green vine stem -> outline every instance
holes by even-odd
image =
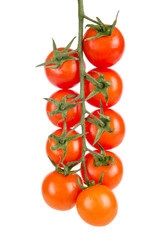
[[[96,38],[102,36],[109,36],[108,33],[104,32],[102,28],[106,31],[106,27],[97,16],[97,21],[94,20],[85,15],[84,10],[83,4],[83,0],[78,0],[78,18],[79,22],[78,41],[78,45],[76,49],[69,52],[70,47],[75,38],[75,37],[71,40],[67,46],[61,51],[58,50],[54,39],[52,39],[54,55],[53,58],[48,61],[41,64],[37,65],[37,67],[41,66],[45,66],[47,68],[56,69],[60,67],[65,62],[69,60],[74,60],[79,61],[80,75],[80,93],[78,96],[74,95],[68,95],[63,97],[61,101],[56,100],[51,98],[43,98],[46,100],[54,104],[57,108],[52,112],[48,112],[50,116],[53,116],[60,113],[62,115],[62,119],[59,121],[64,121],[63,131],[61,136],[59,136],[52,134],[48,137],[49,141],[52,139],[57,143],[49,148],[53,151],[60,149],[64,150],[63,151],[63,159],[60,159],[59,164],[56,164],[49,158],[52,163],[56,168],[56,171],[63,174],[67,176],[71,173],[75,173],[81,169],[71,171],[73,167],[77,164],[81,162],[84,169],[85,177],[85,183],[87,186],[82,186],[78,177],[77,179],[78,183],[81,187],[83,189],[90,186],[92,186],[96,183],[92,180],[89,180],[87,173],[85,162],[85,156],[86,152],[90,152],[94,157],[98,156],[98,159],[102,159],[102,163],[109,164],[102,153],[97,153],[87,148],[86,142],[85,121],[91,122],[97,126],[98,130],[93,145],[98,141],[101,135],[104,131],[113,132],[109,126],[110,122],[110,118],[104,115],[103,114],[103,109],[101,101],[100,104],[100,117],[98,118],[91,113],[86,109],[85,102],[94,95],[100,92],[104,95],[107,103],[108,97],[107,88],[111,86],[111,83],[106,81],[104,77],[101,73],[96,72],[99,76],[97,79],[93,78],[90,74],[86,73],[85,70],[83,58],[83,40],[84,18],[92,22],[97,24],[100,32],[96,33],[101,35],[96,36]],[[64,165],[63,161],[65,158],[67,151],[67,144],[74,139],[82,137],[82,155],[81,159],[77,162],[69,165]],[[78,105],[81,104],[81,119],[67,134],[67,123],[66,119],[67,115],[67,111]],[[91,82],[95,85],[94,91],[85,99],[84,83],[85,79]],[[72,136],[68,136],[81,125],[81,134],[77,134]],[[70,54],[78,53],[78,57],[70,56]],[[117,16],[114,24],[108,27],[112,29],[115,25],[117,18]],[[93,118],[86,118],[84,114],[88,114]],[[102,181],[103,177],[103,172],[100,178],[99,185]],[[70,101],[68,101],[69,98],[74,98]],[[95,28],[95,25],[90,26]],[[99,161],[98,164],[102,164]],[[63,168],[59,167],[63,165]],[[88,27],[91,25],[87,25]]]
[[[85,117],[86,109],[85,104],[84,87],[84,72],[85,72],[83,60],[83,32],[84,18],[85,14],[84,13],[83,0],[78,0],[78,9],[79,25],[78,42],[78,50],[80,69],[80,95],[82,103],[81,104],[81,124],[82,134],[84,134],[82,138],[83,144],[82,156],[81,160],[84,168],[86,182],[88,186],[89,185],[89,181],[85,164],[86,143],[85,134]]]

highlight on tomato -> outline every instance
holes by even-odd
[[[106,100],[105,96],[101,92],[97,94],[91,98],[87,100],[87,102],[94,106],[99,108],[100,106],[100,100],[103,106],[108,108],[113,106],[114,105],[120,100],[122,93],[123,87],[123,83],[121,78],[119,74],[115,71],[111,69],[106,68],[100,69],[102,68],[94,68],[88,72],[89,75],[95,79],[98,79],[99,77],[98,73],[103,74],[106,81],[109,81],[111,84],[111,86],[106,89],[106,90],[108,94],[108,99],[107,103]],[[95,85],[89,81],[85,79],[85,98],[87,98],[90,93],[92,93],[95,88]]]
[[[72,108],[67,111],[67,109],[61,110],[62,103],[62,99],[66,96],[64,103],[68,103],[78,96],[78,93],[74,92],[76,91],[68,90],[59,90],[51,95],[46,105],[46,109],[47,115],[50,121],[55,125],[62,128],[64,124],[64,116],[66,119],[66,123],[68,128],[72,127],[80,121],[81,117],[81,104],[79,104]],[[72,104],[75,104],[79,102],[79,100],[72,102]],[[68,96],[74,96],[72,97],[66,97]],[[71,105],[70,103],[69,108]]]
[[[78,213],[83,220],[87,223],[94,226],[104,226],[110,223],[115,217],[117,215],[118,207],[117,201],[113,192],[107,187],[103,185],[95,185],[84,190],[79,194],[76,202],[76,206]]]
[[[114,27],[112,34],[109,36],[105,36],[94,39],[89,40],[85,40],[88,38],[96,37],[97,33],[96,29],[90,28],[88,29],[85,34],[83,40],[83,49],[86,56],[90,63],[97,67],[103,68],[108,67],[110,67],[117,63],[121,58],[123,54],[125,46],[125,43],[124,38],[122,34],[119,30],[118,28]],[[109,25],[104,25],[107,26]]]
[[[110,118],[110,127],[112,130],[112,132],[104,131],[101,135],[98,141],[99,144],[106,150],[108,150],[118,146],[123,140],[125,133],[125,124],[123,118],[115,111],[111,109],[104,108],[103,110],[103,114],[108,117]],[[89,142],[92,146],[94,142],[97,134],[98,128],[96,125],[87,121],[85,123],[86,138],[88,142]],[[93,112],[92,113],[95,117],[100,118],[100,110],[96,110]],[[94,144],[94,147],[98,149],[99,149],[99,146],[96,144]],[[93,117],[89,115],[88,118],[92,118],[93,120]]]
[[[118,186],[118,185],[121,181],[123,174],[123,166],[121,161],[119,157],[114,153],[110,151],[105,151],[105,155],[107,156],[111,156],[114,160],[112,165],[107,165],[100,164],[101,163],[99,159],[99,164],[97,167],[96,164],[98,160],[90,153],[88,153],[85,157],[85,162],[87,173],[89,180],[94,180],[96,185],[98,183],[103,172],[104,172],[102,183],[102,185],[104,185],[111,189],[113,189]],[[86,182],[84,168],[81,164],[81,173],[83,181]],[[98,150],[94,152],[100,153],[100,151]]]
[[[82,136],[71,141],[67,144],[67,152],[65,157],[63,161],[64,164],[66,164],[69,162],[75,162],[80,160],[82,155]],[[53,147],[56,145],[56,141],[53,139],[51,138],[47,140],[46,147],[46,152],[49,158],[56,164],[57,164],[63,159],[64,153],[62,149],[52,150],[51,151],[51,147]],[[52,133],[52,134],[57,136],[61,136],[63,131],[62,129],[59,129]],[[74,131],[69,134],[69,137],[78,134],[78,132]],[[67,132],[68,133],[71,129],[68,129]]]
[[[64,89],[72,88],[73,87],[80,82],[80,76],[79,61],[75,60],[69,60],[65,62],[57,69],[47,68],[45,66],[45,71],[47,78],[54,86]],[[47,56],[46,61],[46,62],[50,60],[54,57],[54,51],[53,51]],[[68,55],[71,56],[78,58],[78,54],[77,53],[73,53],[73,54]],[[58,48],[58,51],[62,51],[66,48]],[[54,64],[49,64],[46,66],[50,66],[53,65],[54,67]],[[69,49],[68,52],[72,51],[72,49]]]
[[[76,200],[79,194],[82,190],[78,185],[77,181],[77,177],[81,178],[76,174],[70,174],[67,176],[64,175],[55,171],[54,171],[50,173],[44,178],[42,185],[42,195],[45,201],[50,207],[54,209],[63,211],[68,210],[74,207],[76,203]]]

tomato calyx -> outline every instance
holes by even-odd
[[[70,136],[68,136],[73,130],[73,129],[67,134],[66,120],[65,118],[63,129],[62,135],[60,136],[58,136],[53,134],[49,135],[48,139],[50,143],[50,139],[52,139],[56,141],[56,144],[55,145],[50,147],[51,150],[54,151],[60,149],[64,150],[63,151],[63,154],[62,163],[67,153],[67,144],[71,141],[73,140],[81,137],[85,135],[83,134],[78,134]]]
[[[55,42],[53,38],[52,41],[53,47],[54,57],[48,61],[45,62],[36,66],[36,67],[45,66],[45,68],[57,69],[58,68],[65,62],[69,60],[79,60],[78,58],[73,56],[68,56],[71,54],[77,52],[77,50],[74,50],[70,52],[68,51],[73,42],[76,37],[74,37],[65,48],[61,51],[58,50]]]
[[[96,144],[100,147],[101,151],[102,152],[98,153],[94,151],[88,149],[91,154],[92,154],[94,158],[93,163],[95,167],[104,166],[109,166],[114,164],[114,157],[110,156],[106,156],[106,154],[104,148],[98,143]]]
[[[111,120],[109,116],[105,116],[103,113],[103,108],[101,100],[100,103],[100,114],[99,112],[100,118],[98,119],[88,118],[86,118],[86,121],[90,122],[91,123],[92,123],[98,127],[97,135],[96,135],[93,145],[95,145],[100,138],[102,133],[105,131],[110,132],[108,133],[113,133],[115,129],[111,130],[110,124]],[[99,120],[101,121],[99,122],[98,120]],[[93,114],[92,116],[94,116]]]
[[[85,75],[87,76],[85,76],[87,80],[91,82],[95,87],[93,91],[87,96],[86,100],[88,100],[93,97],[99,93],[102,93],[104,95],[106,102],[106,106],[108,102],[108,88],[111,87],[111,83],[110,81],[106,81],[104,75],[98,72],[94,71],[92,71],[98,74],[100,78],[96,79],[92,77],[88,74]]]
[[[54,111],[50,112],[48,112],[49,116],[53,116],[57,114],[61,113],[63,118],[57,123],[64,121],[64,119],[65,119],[67,115],[67,111],[73,108],[82,103],[81,101],[75,102],[77,103],[71,104],[80,98],[80,96],[72,95],[66,95],[65,97],[64,95],[61,101],[54,100],[56,99],[48,98],[44,98],[44,100],[48,100],[47,101],[52,103],[57,107]],[[73,98],[74,96],[74,99],[67,103],[67,98]]]
[[[60,160],[58,164],[57,164],[48,156],[49,159],[52,164],[55,168],[56,172],[57,172],[66,176],[68,176],[70,174],[74,174],[81,170],[81,168],[76,170],[72,170],[72,168],[73,168],[82,161],[70,162],[69,162],[65,165],[61,159]],[[63,167],[63,168],[59,166],[62,165]]]
[[[86,27],[88,27],[92,28],[97,31],[97,32],[96,36],[88,38],[85,39],[85,41],[96,39],[104,36],[111,36],[114,28],[117,22],[118,15],[119,11],[118,11],[115,19],[112,25],[110,25],[106,26],[97,16],[96,20],[97,18],[97,23],[96,25],[92,24],[87,24]]]
[[[89,182],[88,183],[84,183],[86,186],[83,185],[80,180],[78,176],[77,177],[77,182],[80,188],[83,190],[88,189],[86,188],[90,187],[102,184],[103,178],[105,171],[103,171],[100,177],[100,179],[98,183],[96,185],[94,180],[89,180]]]

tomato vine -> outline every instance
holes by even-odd
[[[90,56],[95,49],[91,50],[91,54],[85,52],[90,51],[91,45],[87,45],[93,40],[95,45],[97,41],[107,41],[114,33],[117,21],[118,13],[112,25],[105,25],[98,17],[94,20],[87,16],[84,11],[83,0],[78,0],[78,17],[79,21],[78,34],[78,44],[75,50],[70,49],[75,37],[71,40],[65,48],[58,48],[54,40],[52,40],[53,48],[53,52],[47,57],[46,61],[38,66],[44,66],[48,80],[53,84],[63,89],[55,93],[49,98],[44,98],[47,102],[47,115],[51,122],[58,125],[63,128],[49,135],[46,148],[49,159],[55,168],[56,172],[51,173],[45,179],[42,185],[42,193],[44,198],[48,205],[56,209],[63,210],[70,209],[73,204],[82,190],[87,194],[91,192],[86,189],[94,187],[94,191],[99,191],[98,186],[103,184],[112,188],[116,186],[121,181],[121,176],[115,180],[111,180],[110,174],[108,169],[114,164],[114,157],[116,161],[117,171],[121,171],[122,176],[122,165],[119,159],[115,154],[105,151],[119,145],[123,139],[125,129],[123,119],[114,111],[105,109],[105,105],[107,106],[109,95],[108,93],[110,88],[114,88],[114,84],[119,84],[120,80],[116,80],[111,83],[100,70],[94,69],[91,74],[86,72],[83,57],[84,51],[86,56],[91,63],[97,67],[101,63],[102,68],[110,66],[116,63],[122,55],[125,46],[120,47],[115,55],[117,59],[110,54],[96,53],[100,55],[96,62],[95,56]],[[117,204],[114,195],[110,190],[100,187],[99,189],[103,190],[113,204],[115,209],[114,214],[111,218],[107,218],[106,222],[101,219],[103,223],[98,223],[92,219],[88,220],[84,219],[78,203],[77,208],[80,215],[85,221],[93,225],[106,225],[113,219],[117,211]],[[52,187],[56,189],[59,184],[55,179],[58,178],[66,192],[66,199],[62,197],[59,203],[55,194],[49,192],[49,184],[52,183]],[[87,110],[86,105],[86,101],[93,99],[97,94],[102,94],[105,100],[102,104],[101,99],[96,100],[96,106],[99,102],[99,110],[92,113]],[[76,189],[69,195],[67,192],[65,184],[65,178],[56,174],[64,175],[67,183],[71,178]],[[95,171],[101,168],[96,177],[92,179],[92,173],[89,178],[88,162],[86,166],[86,157],[93,163],[92,169]],[[75,118],[77,114],[81,114],[80,121],[78,122],[70,120],[70,123],[67,117],[71,109],[76,109]],[[80,82],[80,95],[74,94],[67,89],[73,86],[77,83],[77,77]],[[86,97],[85,95],[85,81],[90,82],[94,88]],[[86,25],[92,33],[83,33],[85,19],[90,21],[95,24],[90,24]],[[68,149],[74,149],[74,143],[79,150],[76,157],[72,154],[68,153]],[[103,137],[112,141],[112,137],[118,139],[110,143],[103,144]],[[86,138],[91,145],[99,150],[95,151],[88,148],[86,142]],[[121,89],[114,100],[112,106],[120,99]],[[70,76],[68,78],[70,68],[68,64],[74,64],[74,72],[70,72]],[[105,74],[112,74],[111,78],[121,78],[112,71]],[[123,36],[119,32],[120,45],[124,45],[123,40]],[[72,169],[81,162],[81,168],[77,170]],[[74,131],[81,125],[81,134]],[[83,177],[83,182],[80,176],[76,174],[80,170]],[[106,170],[108,175],[103,182],[104,175]],[[107,181],[112,181],[115,183],[108,184]],[[97,194],[101,199],[101,191]],[[62,116],[54,119],[55,115]],[[67,74],[61,77],[62,72]],[[102,64],[101,59],[106,58]],[[91,128],[94,128],[94,135],[92,132]],[[73,179],[68,176],[74,175]],[[107,51],[103,45],[104,49],[103,52]],[[75,178],[78,180],[75,185]],[[109,206],[107,206],[106,215],[108,210]],[[63,71],[58,71],[63,67]],[[95,72],[98,77],[94,77]],[[114,118],[118,123],[115,124]],[[66,92],[72,93],[66,95]],[[80,105],[81,109],[77,110]],[[105,206],[99,205],[100,208]],[[89,156],[85,154],[88,152]],[[110,50],[115,51],[115,49]],[[85,194],[83,194],[85,199]]]

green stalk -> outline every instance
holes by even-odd
[[[89,17],[85,15],[84,14],[84,18],[94,23],[99,25],[99,22],[94,20]]]
[[[102,128],[103,127],[105,126],[105,123],[98,118],[86,109],[86,113],[93,117],[99,124]]]
[[[78,11],[79,25],[78,42],[78,50],[80,69],[80,95],[82,103],[81,104],[81,124],[82,134],[84,134],[82,138],[83,143],[82,158],[81,160],[84,168],[85,174],[86,183],[89,185],[89,180],[87,174],[87,172],[85,164],[86,143],[85,134],[85,110],[86,112],[85,104],[84,87],[84,72],[85,72],[83,60],[83,30],[84,18],[85,14],[84,13],[83,0],[78,0]]]

